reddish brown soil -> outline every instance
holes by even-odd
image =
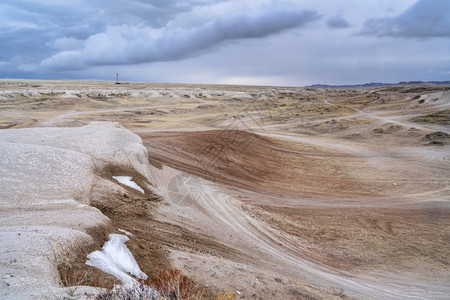
[[[318,147],[267,138],[259,135],[243,131],[211,130],[212,131],[140,133],[147,147],[151,159],[172,167],[191,173],[218,183],[271,195],[298,196],[306,197],[320,195],[332,190],[336,196],[348,194],[351,189],[353,195],[367,195],[368,191],[357,189],[359,183],[346,172],[346,168],[337,158],[343,161],[352,155],[340,152],[326,152]]]

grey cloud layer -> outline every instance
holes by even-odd
[[[192,56],[228,40],[259,38],[288,29],[305,25],[320,18],[317,12],[293,10],[285,6],[279,6],[272,4],[257,12],[247,13],[243,12],[207,22],[198,27],[178,28],[169,27],[157,28],[146,26],[131,26],[127,25],[115,26],[109,26],[104,32],[93,35],[86,39],[80,49],[60,52],[41,62],[41,66],[46,68],[69,69],[76,67],[81,68],[87,66],[133,64],[161,61],[172,61]],[[74,42],[75,41],[66,38],[66,41]]]
[[[347,28],[351,26],[346,20],[339,16],[333,16],[327,20],[327,26],[332,29],[338,29]]]
[[[54,45],[58,43],[58,39],[65,38],[75,40],[84,40],[97,33],[105,31],[107,27],[125,24],[132,26],[143,25],[158,28],[164,26],[178,14],[189,11],[196,7],[220,1],[187,0],[183,1],[169,0],[129,0],[125,2],[121,0],[67,0],[63,1],[59,0],[33,1],[27,0],[2,0],[0,4],[0,61],[8,61],[14,64],[38,62],[56,53]]]
[[[448,37],[450,37],[450,0],[420,0],[410,8],[400,15],[396,17],[382,18],[373,18],[366,21],[363,30],[364,34],[379,36],[379,37],[386,36],[413,38]]]
[[[370,1],[332,0],[125,0],[0,0],[0,77],[28,78],[108,79],[118,71],[129,80],[250,83],[305,84],[323,82],[327,83],[398,80],[447,80],[450,63],[449,49],[450,45],[450,0],[403,0],[399,1],[385,0]]]

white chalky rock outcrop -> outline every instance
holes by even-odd
[[[137,135],[115,123],[102,123],[98,122],[83,127],[65,128],[33,128],[0,130],[0,299],[40,299],[53,297],[61,293],[60,282],[55,262],[55,257],[70,249],[71,245],[92,241],[92,237],[86,233],[86,229],[107,224],[110,220],[98,210],[90,205],[90,193],[96,179],[95,170],[107,165],[115,165],[136,172],[148,180],[150,175],[146,149]]]

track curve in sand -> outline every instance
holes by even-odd
[[[345,144],[340,145],[303,138],[291,138],[285,135],[275,134],[258,135],[254,133],[213,131],[177,132],[140,132],[149,151],[150,159],[187,173],[202,177],[200,186],[196,187],[196,205],[189,208],[190,212],[177,217],[162,213],[169,220],[194,228],[219,228],[203,232],[222,242],[229,243],[244,255],[248,255],[246,263],[277,272],[301,277],[304,281],[317,286],[340,286],[349,294],[358,298],[372,298],[395,299],[404,298],[417,299],[424,298],[444,299],[449,291],[442,284],[407,276],[402,278],[384,270],[382,276],[376,276],[372,273],[357,273],[328,265],[326,260],[311,257],[306,251],[307,245],[302,238],[283,231],[257,218],[250,211],[242,209],[245,203],[267,207],[285,207],[300,208],[308,206],[318,208],[323,212],[334,207],[360,208],[365,206],[369,208],[378,207],[388,208],[403,205],[425,193],[437,199],[448,193],[448,178],[435,179],[436,169],[429,166],[421,170],[421,182],[414,180],[406,156],[397,157],[387,154],[383,155],[376,151],[359,149]],[[360,173],[365,169],[369,168],[373,159],[379,160],[377,169],[385,174],[391,173],[392,163],[398,169],[395,174],[401,186],[392,186],[393,178],[382,178],[373,173]],[[390,192],[383,191],[383,185],[402,195],[394,198]],[[222,240],[224,236],[233,236],[233,242]],[[449,172],[447,167],[440,171],[443,175]],[[354,179],[358,174],[366,177]],[[356,174],[349,166],[358,169]]]

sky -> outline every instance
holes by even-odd
[[[352,84],[372,82],[427,81],[450,80],[450,0],[305,0],[108,0],[1,0],[0,5],[0,78],[115,80],[118,72],[120,81],[133,81],[301,86],[313,84]]]

